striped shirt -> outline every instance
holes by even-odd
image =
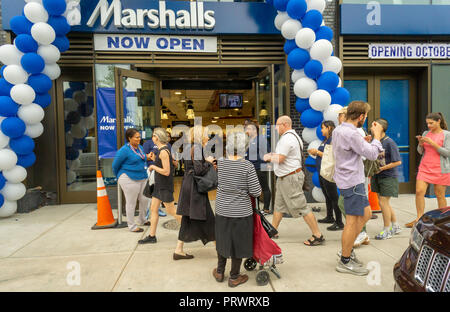
[[[235,160],[223,159],[224,158],[218,160],[217,166],[218,174],[218,182],[215,213],[221,216],[234,218],[247,217],[253,214],[250,196],[257,197],[261,195],[261,187],[253,165],[250,161],[243,159]]]

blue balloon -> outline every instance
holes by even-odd
[[[4,185],[5,187],[6,180],[1,172],[0,173],[0,189],[3,189]]]
[[[305,166],[308,171],[313,173],[316,172],[317,172],[316,164],[316,160],[313,157],[309,156],[308,156],[305,161]]]
[[[66,147],[66,159],[69,160],[74,160],[78,158],[79,156],[79,151],[76,149],[72,147]]]
[[[36,96],[34,102],[35,103],[39,105],[43,108],[44,108],[48,107],[51,103],[51,95],[48,93],[36,93]]]
[[[322,134],[321,128],[322,128],[320,124],[316,129],[316,134],[319,139],[319,140],[323,141],[325,138]]]
[[[16,138],[21,137],[24,133],[26,129],[26,125],[25,124],[20,118],[14,117],[9,117],[5,119],[4,119],[1,124],[1,131],[7,136],[11,138]]]
[[[321,23],[322,25],[323,18],[322,14],[317,10],[311,10],[307,12],[306,13],[301,22],[303,27],[307,27],[312,29],[315,31],[319,30]]]
[[[315,80],[316,79],[320,76],[323,70],[323,66],[321,62],[317,60],[311,60],[307,62],[304,68],[304,71],[307,77],[308,77]]]
[[[69,48],[70,47],[70,43],[67,37],[65,36],[56,36],[55,40],[52,44],[56,46],[58,48],[61,53],[67,51]]]
[[[65,132],[69,132],[71,129],[72,125],[68,123],[67,123],[65,120],[64,125]]]
[[[2,95],[9,96],[11,90],[14,85],[13,85],[8,82],[3,78],[0,78],[0,96]]]
[[[12,139],[11,139],[9,143],[10,147],[16,154],[21,155],[26,155],[32,153],[35,147],[35,143],[34,143],[33,139],[26,135],[24,135],[18,138]]]
[[[319,188],[321,188],[319,178],[319,172],[316,171],[313,175],[312,177],[312,181],[314,185],[315,186]]]
[[[31,153],[26,155],[16,155],[18,156],[18,160],[17,165],[19,165],[25,168],[31,167],[35,162],[36,161],[36,157],[34,152]]]
[[[310,56],[308,51],[300,48],[294,48],[288,55],[287,61],[289,65],[292,69],[296,69],[298,70],[302,69],[305,65],[310,59]]]
[[[323,120],[323,116],[322,112],[314,110],[315,109],[306,109],[301,115],[300,120],[302,125],[309,128],[314,128],[318,126]]]
[[[38,74],[42,72],[45,66],[45,62],[43,58],[39,55],[36,53],[31,52],[33,53],[27,53],[21,57],[21,64],[24,70],[25,70],[29,73],[34,74]]]
[[[69,88],[65,90],[64,93],[64,98],[72,98],[73,96],[74,90],[70,88]]]
[[[85,83],[83,82],[69,82],[69,85],[72,90],[76,91],[80,91],[85,89]]]
[[[11,98],[10,96],[0,96],[0,115],[4,117],[12,117],[16,116],[19,108],[19,105],[14,102]]]
[[[288,14],[291,18],[299,20],[302,19],[305,14],[307,9],[307,5],[305,0],[289,0],[288,4],[286,9]]]
[[[88,96],[87,101],[88,104],[93,110],[94,106],[94,98],[92,96]]]
[[[0,207],[2,207],[4,203],[4,198],[2,194],[0,194]]]
[[[297,46],[295,42],[295,40],[286,40],[285,44],[284,45],[284,50],[285,54],[289,54],[293,49],[297,48]]]
[[[326,26],[321,26],[316,32],[316,41],[318,40],[325,39],[329,41],[332,41],[333,37],[333,31],[330,27]]]
[[[273,4],[275,8],[279,11],[286,11],[289,0],[273,0]]]
[[[36,52],[39,46],[37,42],[35,41],[31,35],[25,34],[21,34],[16,37],[14,43],[18,50],[19,50],[24,53],[35,52]]]
[[[45,9],[48,11],[49,15],[63,15],[66,10],[66,4],[65,0],[43,0],[42,3]]]
[[[0,76],[3,77],[3,74],[4,70],[7,66],[8,65],[3,65],[0,69]]]
[[[47,23],[55,30],[56,36],[64,36],[68,33],[69,33],[71,28],[67,21],[67,19],[63,16],[50,16]]]
[[[33,88],[36,93],[45,93],[49,91],[52,87],[52,82],[49,77],[44,74],[34,74],[30,76],[28,80],[28,84]]]
[[[74,139],[72,146],[74,148],[80,150],[84,150],[87,146],[87,140],[84,138],[80,139]]]
[[[305,110],[310,109],[311,109],[311,107],[309,103],[309,99],[305,99],[299,98],[297,97],[296,103],[295,105],[296,109],[299,113],[303,113]]]
[[[342,87],[339,87],[334,90],[334,91],[330,93],[332,99],[332,103],[335,104],[339,104],[343,106],[345,106],[349,103],[350,99],[350,94],[347,89],[346,89]]]
[[[68,113],[66,117],[66,122],[73,125],[78,124],[80,122],[81,118],[80,114],[76,111],[72,111]]]
[[[337,74],[333,72],[329,71],[328,71],[326,72],[325,72],[317,79],[317,83],[318,89],[322,89],[327,91],[330,92],[330,93],[336,89],[339,83],[339,78]]]
[[[19,15],[12,18],[11,17],[10,24],[11,29],[16,35],[25,34],[31,34],[31,29],[33,25],[25,16]]]
[[[266,3],[270,4],[268,5],[273,5],[273,0],[266,0]]]
[[[81,116],[86,117],[90,116],[93,112],[93,108],[86,103],[82,103],[78,108],[78,112],[79,112]]]

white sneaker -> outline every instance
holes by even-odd
[[[354,247],[360,247],[362,244],[367,245],[371,242],[370,241],[369,237],[366,232],[362,231],[357,237],[354,243]]]
[[[351,260],[346,264],[344,264],[341,260],[339,260],[335,270],[341,273],[348,273],[360,276],[368,275],[369,274],[369,270],[357,264],[352,260]]]
[[[362,267],[363,266],[363,262],[359,260],[356,256],[356,255],[353,250],[351,253],[350,259],[357,265]],[[340,259],[342,255],[342,251],[339,251],[337,254],[338,258]]]
[[[402,228],[398,225],[393,225],[391,229],[391,233],[393,235],[391,236],[396,235],[402,232]]]

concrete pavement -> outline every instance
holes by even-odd
[[[137,241],[146,235],[147,226],[144,233],[130,233],[127,228],[92,231],[91,226],[97,222],[96,204],[75,205],[47,206],[27,214],[18,214],[6,219],[0,219],[0,291],[83,291],[94,292],[126,291],[175,292],[182,291],[205,292],[277,292],[366,291],[370,292],[393,291],[394,282],[392,272],[393,266],[409,244],[410,229],[403,229],[402,233],[387,241],[377,241],[373,238],[382,228],[381,214],[377,214],[379,219],[370,220],[367,225],[371,243],[356,250],[358,257],[373,268],[369,278],[339,273],[335,271],[337,259],[336,253],[340,248],[341,231],[331,232],[326,230],[327,224],[318,224],[326,237],[326,245],[313,247],[304,246],[302,242],[311,236],[303,219],[284,218],[280,226],[280,238],[276,241],[283,251],[284,263],[278,266],[282,279],[270,273],[271,281],[267,286],[258,286],[255,279],[257,271],[247,272],[250,281],[236,288],[229,288],[226,282],[217,284],[211,273],[217,262],[215,248],[212,242],[204,247],[201,242],[186,244],[185,251],[196,256],[193,260],[173,261],[172,256],[177,241],[178,231],[164,228],[162,224],[173,217],[160,218],[157,234],[158,244],[138,245]],[[414,195],[401,195],[396,199],[391,200],[401,226],[415,218]],[[426,199],[426,211],[435,209],[437,204],[435,199]],[[315,214],[317,219],[325,217],[324,204],[312,204],[322,207],[321,212]],[[228,278],[230,266],[228,262],[226,273]]]

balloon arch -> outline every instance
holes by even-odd
[[[34,164],[36,157],[33,151],[35,146],[33,139],[39,137],[44,131],[41,121],[44,117],[44,110],[51,102],[50,90],[52,86],[52,81],[58,78],[62,72],[57,64],[61,53],[69,49],[69,41],[66,36],[71,28],[64,15],[67,7],[65,0],[25,0],[23,14],[12,18],[9,23],[16,37],[13,43],[0,46],[0,61],[4,64],[0,72],[0,217],[9,217],[17,211],[17,201],[25,195],[26,189],[23,183],[27,175],[26,169]],[[284,47],[289,65],[293,70],[291,78],[294,84],[294,92],[297,97],[296,108],[301,114],[300,121],[305,127],[302,133],[303,139],[309,144],[309,148],[317,148],[323,138],[320,131],[320,125],[323,120],[332,120],[337,124],[337,112],[350,101],[349,91],[342,87],[338,74],[342,68],[341,60],[334,56],[331,41],[333,37],[333,31],[323,23],[323,14],[326,4],[325,0],[266,0],[278,10],[274,23],[286,40]],[[74,102],[65,98],[66,103],[73,106],[73,114],[66,119],[78,121],[66,124],[66,130],[77,134],[72,136],[74,144],[65,150],[68,157],[68,180],[73,179],[73,167],[78,157],[78,151],[83,145],[86,129],[94,126],[91,107],[86,106],[86,100],[82,94],[84,87],[75,83],[71,88]],[[310,156],[305,161],[313,175],[314,188],[311,194],[316,201],[323,202],[324,198],[318,182],[318,174],[312,166],[315,162],[315,157]]]

